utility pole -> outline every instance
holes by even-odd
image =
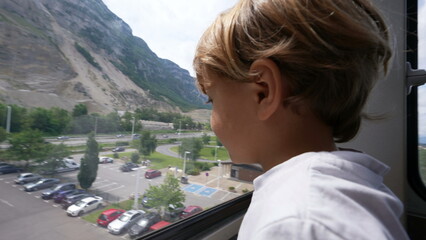
[[[96,115],[95,119],[94,132],[94,136],[96,139],[97,129],[97,124],[98,118]]]
[[[131,139],[133,140],[134,131],[135,125],[135,117],[132,117],[132,128]]]
[[[186,169],[186,160],[187,154],[190,154],[192,152],[186,151],[184,153],[184,157],[183,162],[184,160],[183,167],[183,175],[185,175]]]
[[[6,132],[9,133],[10,133],[11,117],[11,107],[9,106],[7,106],[7,117],[6,128]]]

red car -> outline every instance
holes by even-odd
[[[126,210],[118,209],[110,209],[103,211],[99,216],[97,220],[98,225],[105,227],[107,227],[108,224],[122,215],[125,211]]]
[[[180,217],[181,219],[189,217],[198,213],[204,210],[203,209],[203,208],[199,206],[195,206],[191,205],[192,206],[187,206],[180,215]]]
[[[154,231],[162,228],[172,223],[165,221],[161,221],[153,225],[149,228],[152,231]]]
[[[149,179],[161,176],[161,171],[157,170],[150,169],[146,171],[145,174],[145,178]]]

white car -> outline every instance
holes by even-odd
[[[81,200],[72,205],[67,208],[67,215],[72,216],[80,216],[85,213],[102,207],[103,205],[103,198],[98,196],[94,196],[96,197],[88,197]]]
[[[143,210],[130,210],[128,211],[127,211],[118,218],[108,224],[108,231],[113,234],[119,234],[123,232],[124,230],[128,229],[134,224],[141,218],[146,214]]]
[[[114,161],[114,159],[109,157],[100,157],[99,159],[99,163],[113,163]]]

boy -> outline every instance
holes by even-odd
[[[361,121],[361,111],[380,72],[386,72],[391,55],[387,27],[379,13],[368,0],[241,0],[231,9],[219,16],[203,35],[197,48],[194,63],[198,84],[213,106],[211,121],[212,129],[226,147],[234,163],[260,163],[265,170],[264,174],[255,179],[252,201],[239,232],[240,239],[409,239],[399,221],[402,210],[402,203],[383,183],[383,176],[389,168],[369,155],[351,150],[338,149],[334,142],[347,142],[357,134]]]

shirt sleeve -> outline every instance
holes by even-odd
[[[264,240],[284,239],[289,240],[293,239],[314,240],[340,240],[345,239],[337,233],[332,231],[321,224],[317,222],[311,220],[307,220],[295,218],[288,218],[272,223],[262,228],[249,239]],[[360,239],[365,239],[361,237]]]

